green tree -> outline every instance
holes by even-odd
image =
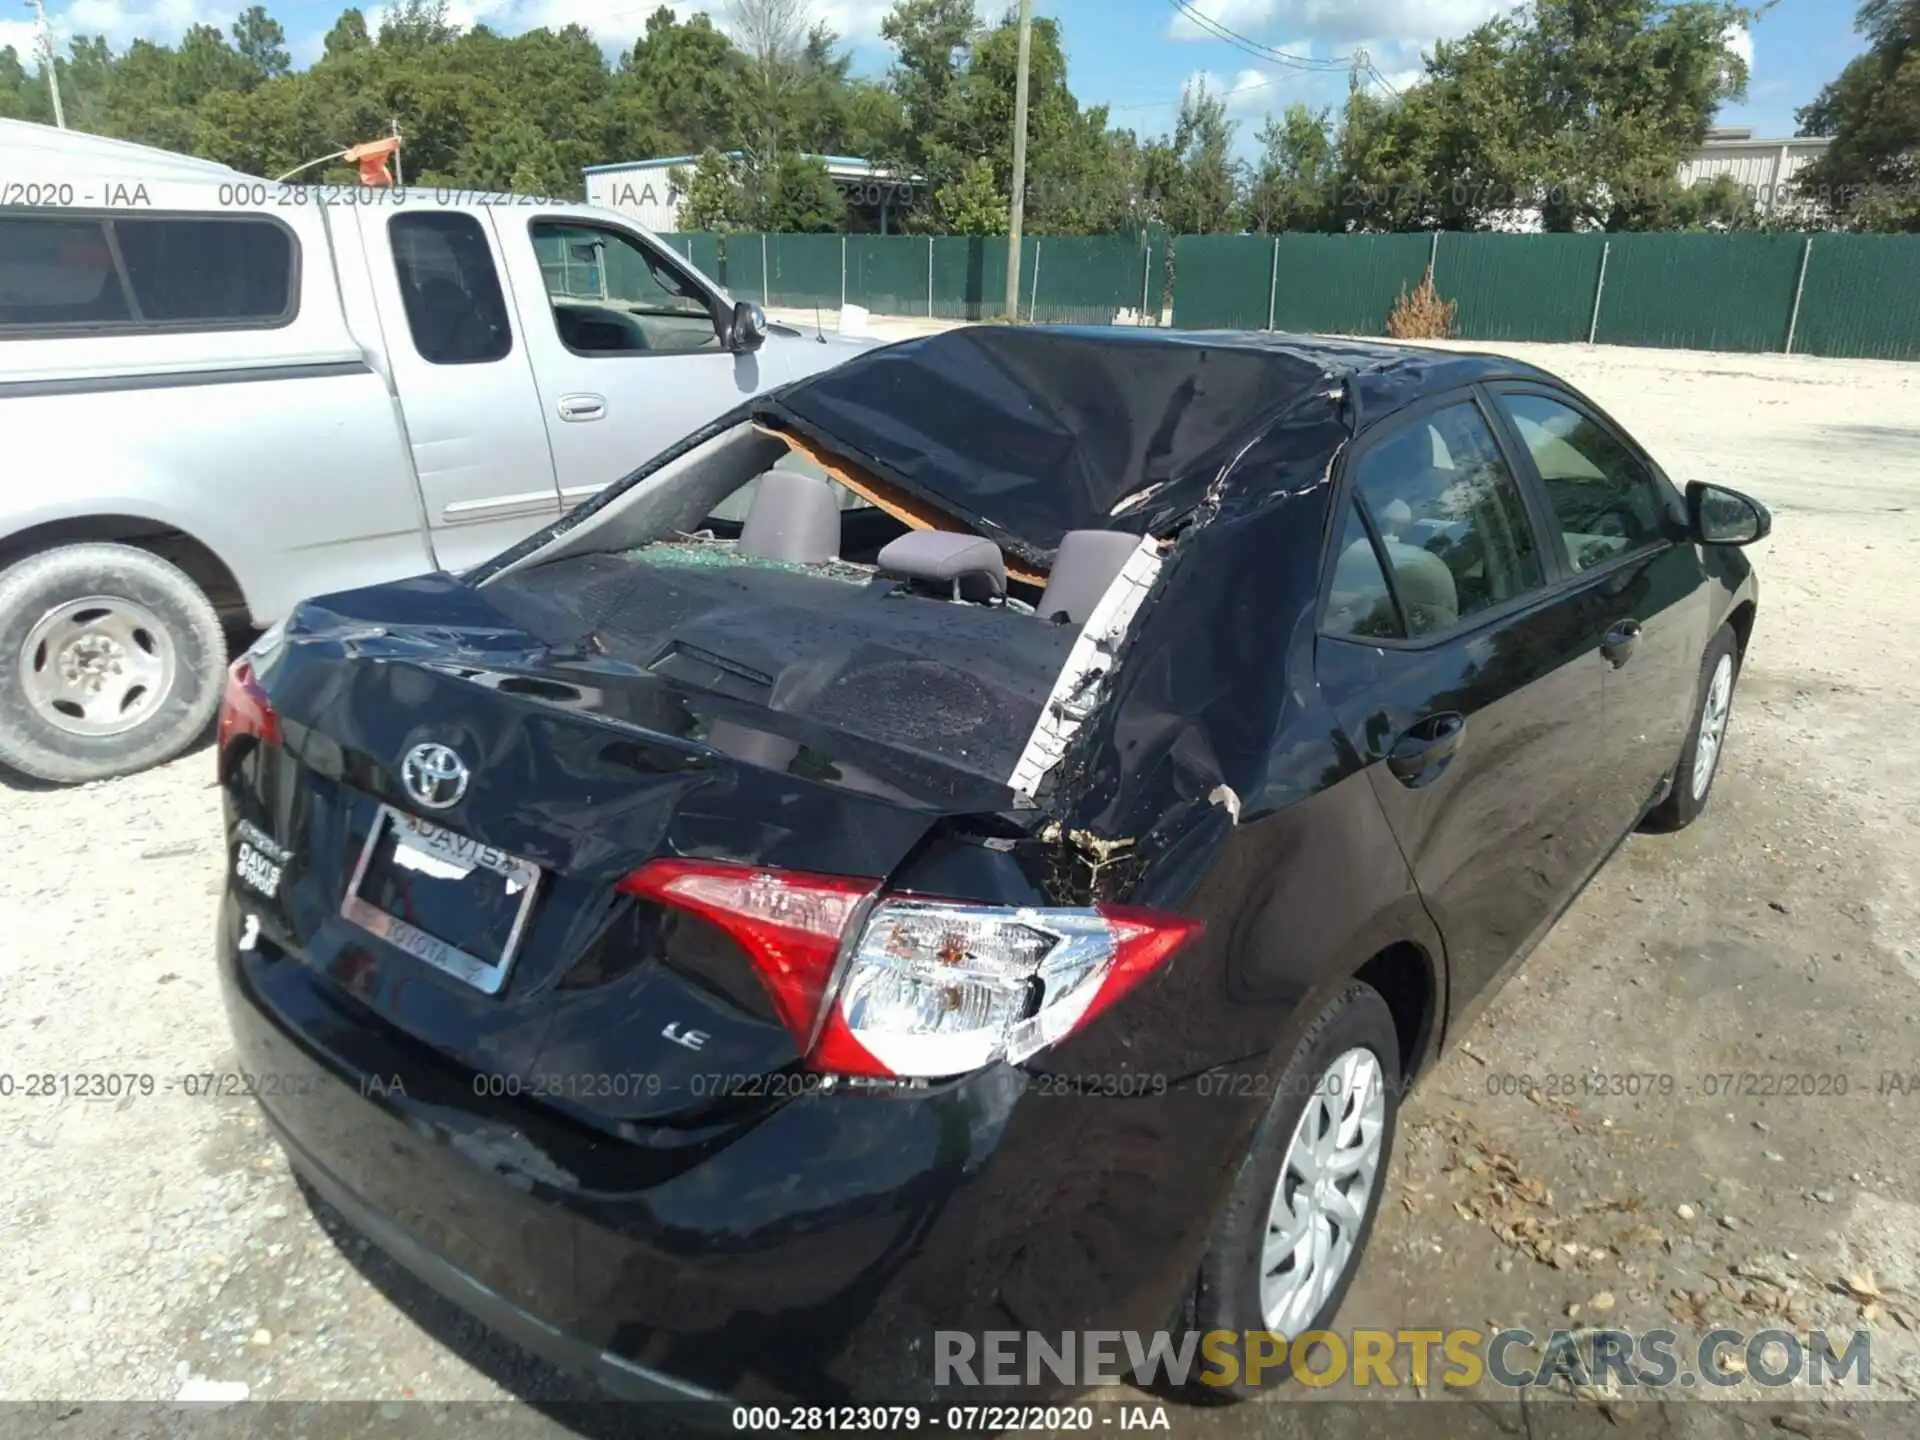
[[[1330,225],[1336,200],[1337,162],[1330,110],[1314,110],[1296,101],[1277,119],[1269,115],[1259,134],[1261,156],[1253,175],[1245,208],[1248,228],[1268,232],[1320,230]]]
[[[679,212],[679,223],[685,230],[722,233],[745,228],[742,222],[743,191],[735,162],[717,150],[708,148],[699,158],[694,168],[676,167],[669,174],[670,187],[683,196]]]
[[[1241,168],[1231,154],[1237,124],[1227,119],[1224,99],[1209,93],[1204,80],[1184,87],[1171,144],[1156,158],[1163,219],[1175,233],[1199,234],[1237,230]]]
[[[967,235],[989,235],[1006,234],[1009,223],[1009,199],[998,187],[991,163],[984,158],[976,158],[968,164],[959,176],[943,185],[934,195],[935,212],[940,233]]]
[[[1703,141],[1718,105],[1745,95],[1746,69],[1728,42],[1733,29],[1750,21],[1753,11],[1721,0],[1533,0],[1521,9],[1489,21],[1459,41],[1437,44],[1421,80],[1394,103],[1351,97],[1343,128],[1339,228],[1489,228],[1536,213],[1550,230],[1655,226],[1668,211],[1677,164]]]
[[[770,191],[759,221],[765,229],[799,232],[837,232],[847,228],[846,198],[820,158],[784,153],[777,162]]]
[[[1827,153],[1797,176],[1800,193],[1829,207],[1841,224],[1864,229],[1920,231],[1920,0],[1865,0],[1857,14],[1856,27],[1869,41],[1869,49],[1849,63],[1797,116],[1801,134],[1832,138]]]
[[[246,89],[287,74],[290,66],[290,57],[285,47],[285,35],[282,26],[259,5],[252,5],[237,18],[234,25],[234,48],[245,65]]]
[[[324,39],[324,58],[338,59],[354,51],[362,49],[373,43],[363,13],[355,7],[343,11]]]
[[[614,156],[634,158],[680,153],[700,153],[710,147],[732,148],[738,139],[740,126],[736,105],[743,58],[703,13],[683,23],[664,5],[649,16],[643,33],[621,63],[610,93],[609,140]]]

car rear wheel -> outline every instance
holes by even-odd
[[[1702,665],[1695,716],[1667,797],[1648,814],[1643,828],[1655,831],[1675,831],[1690,825],[1704,810],[1722,760],[1740,664],[1737,640],[1731,627],[1723,627],[1708,647]]]
[[[1250,1381],[1244,1365],[1253,1348],[1244,1338],[1248,1332],[1268,1331],[1288,1341],[1330,1323],[1354,1276],[1377,1212],[1394,1135],[1401,1082],[1397,1031],[1390,1010],[1377,990],[1355,981],[1310,1026],[1274,1083],[1274,1099],[1257,1132],[1200,1270],[1190,1307],[1194,1330],[1234,1332],[1241,1369],[1233,1384],[1201,1385],[1214,1398],[1239,1399],[1267,1388],[1292,1372],[1274,1348],[1275,1363]]]
[[[65,546],[24,558],[0,575],[0,763],[40,780],[75,784],[144,769],[180,753],[207,729],[218,703],[226,657],[225,638],[213,606],[190,578],[176,567],[148,552],[127,545],[90,543]]]

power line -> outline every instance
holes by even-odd
[[[1173,8],[1209,34],[1255,57],[1291,68],[1322,73],[1334,73],[1348,68],[1351,57],[1323,58],[1297,56],[1275,49],[1233,30],[1200,11],[1188,0],[1167,0]]]

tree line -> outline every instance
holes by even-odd
[[[684,228],[835,231],[849,225],[846,199],[815,156],[864,156],[911,180],[916,200],[898,217],[903,229],[989,235],[1007,228],[1018,35],[1012,14],[984,19],[976,0],[898,0],[881,25],[892,63],[879,76],[856,76],[839,37],[810,18],[809,0],[731,0],[722,20],[657,8],[634,43],[611,61],[584,26],[507,35],[449,24],[443,0],[403,0],[372,29],[359,8],[341,13],[313,66],[293,70],[282,25],[255,4],[227,30],[197,23],[172,47],[141,40],[116,53],[101,36],[74,38],[56,66],[70,126],[199,155],[266,177],[398,129],[404,181],[577,197],[584,165],[667,155],[698,156],[682,175]],[[1728,179],[1682,188],[1676,166],[1703,141],[1720,105],[1745,98],[1747,70],[1728,37],[1755,12],[1726,0],[1533,0],[1426,55],[1421,77],[1398,94],[1355,79],[1341,103],[1317,107],[1295,101],[1265,116],[1252,161],[1241,160],[1226,95],[1188,86],[1169,132],[1142,136],[1071,93],[1060,23],[1036,17],[1031,34],[1026,225],[1032,233],[1099,234],[1155,225],[1180,233],[1510,228],[1537,220],[1546,230],[1740,228],[1764,223],[1753,198]],[[1822,223],[1865,229],[1920,229],[1920,0],[1864,0],[1857,21],[1869,47],[1798,113],[1802,131],[1834,140],[1804,182],[1827,206]],[[0,116],[51,121],[46,77],[10,48],[0,49]]]

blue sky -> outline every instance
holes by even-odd
[[[1506,6],[1511,0],[1181,0],[1219,28],[1301,60],[1283,64],[1213,35],[1169,0],[1036,0],[1036,11],[1062,23],[1073,88],[1083,102],[1111,104],[1114,121],[1146,134],[1170,129],[1183,82],[1204,73],[1241,123],[1243,151],[1265,115],[1296,99],[1321,104],[1337,101],[1347,83],[1344,65],[1357,46],[1365,48],[1384,85],[1403,86],[1418,72],[1421,52],[1439,38],[1459,35]],[[1766,135],[1792,134],[1794,113],[1860,49],[1850,0],[1780,0],[1752,27],[1750,100],[1722,114],[1724,123],[1750,124]],[[197,19],[226,26],[243,4],[228,0],[46,0],[57,34],[105,33],[118,49],[137,37],[171,41]],[[660,0],[450,0],[450,14],[462,24],[483,21],[506,33],[579,21],[613,50],[631,42]],[[878,72],[889,62],[877,29],[892,0],[812,0],[813,10],[841,33],[861,71]],[[310,63],[341,7],[335,0],[263,0],[288,33],[296,64]],[[28,54],[32,31],[24,8],[8,5],[20,18],[0,18],[0,41]],[[676,6],[683,13],[704,8],[724,22],[727,0],[698,0]],[[981,0],[982,14],[995,10],[1000,0]]]

